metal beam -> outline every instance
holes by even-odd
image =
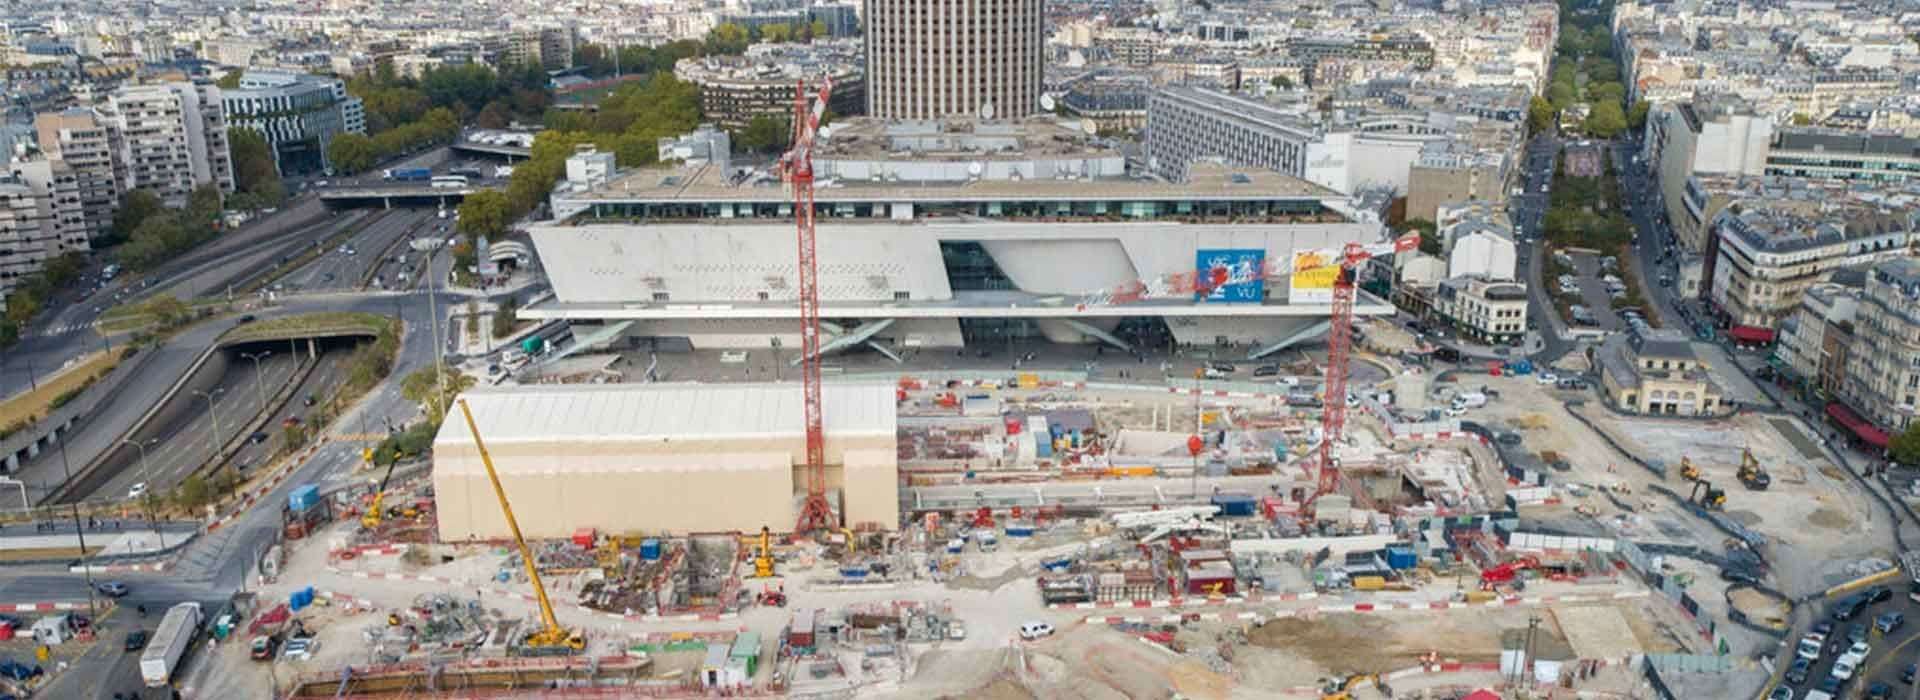
[[[1082,333],[1100,340],[1124,352],[1131,352],[1132,348],[1126,343],[1115,336],[1094,326],[1073,318],[1062,319],[1066,324]]]
[[[624,321],[606,326],[588,335],[584,338],[576,338],[572,344],[539,360],[538,364],[548,364],[581,351],[603,345],[621,336],[636,322],[630,321]]]
[[[1304,340],[1326,333],[1331,327],[1331,320],[1322,320],[1311,324],[1299,331],[1287,336],[1276,343],[1254,350],[1247,355],[1247,360],[1257,360],[1271,354],[1287,348]]]
[[[866,343],[871,337],[895,323],[895,319],[888,318],[864,324],[850,333],[843,332],[838,326],[825,322],[821,324],[822,328],[835,333],[836,337],[821,346],[820,352],[822,356],[857,345]],[[901,359],[890,352],[882,351],[897,362]],[[790,361],[790,366],[798,365],[801,358],[797,357]]]

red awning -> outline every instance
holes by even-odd
[[[1467,695],[1463,700],[1501,700],[1500,696],[1488,690],[1480,689],[1471,694]]]
[[[1760,327],[1741,325],[1737,325],[1730,328],[1729,335],[1736,340],[1751,343],[1769,343],[1775,341],[1775,330]]]
[[[1890,440],[1889,435],[1861,417],[1849,407],[1837,402],[1830,402],[1826,407],[1826,413],[1832,418],[1864,441],[1876,447],[1885,448]]]

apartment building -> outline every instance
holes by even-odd
[[[1835,210],[1835,203],[1813,210],[1753,200],[1732,205],[1715,216],[1705,274],[1709,282],[1709,299],[1718,313],[1734,325],[1734,335],[1759,341],[1771,340],[1776,326],[1800,304],[1803,291],[1842,268],[1865,265],[1887,259],[1911,256],[1920,215],[1910,211],[1889,212],[1861,206]]]
[[[1465,335],[1483,343],[1504,344],[1523,338],[1527,330],[1528,295],[1526,285],[1508,280],[1498,280],[1479,275],[1448,278],[1439,283],[1432,295],[1431,310]]]
[[[792,118],[795,85],[802,79],[813,81],[830,76],[833,82],[828,111],[841,118],[863,114],[866,102],[864,76],[859,64],[861,54],[856,41],[819,41],[806,45],[755,45],[744,56],[717,56],[684,58],[674,64],[675,77],[698,87],[702,117],[729,130],[740,131],[755,117],[769,117],[785,122]]]
[[[93,109],[73,108],[58,112],[38,114],[35,121],[40,147],[48,159],[59,161],[71,170],[80,202],[84,227],[90,236],[97,236],[109,231],[122,189],[116,175],[115,154],[121,149],[110,119]]]
[[[1781,323],[1771,362],[1777,369],[1781,370],[1805,392],[1828,396],[1837,395],[1843,386],[1861,288],[1859,283],[1851,286],[1841,282],[1842,274],[1836,272],[1835,281],[1815,284],[1803,292],[1801,305]],[[1864,275],[1848,275],[1856,277],[1864,283]]]
[[[1655,171],[1670,224],[1683,249],[1699,253],[1707,248],[1703,223],[1710,218],[1698,209],[1698,197],[1690,198],[1685,187],[1694,174],[1761,175],[1766,168],[1768,145],[1774,129],[1770,120],[1747,111],[1743,103],[1732,100],[1703,100],[1699,101],[1659,104],[1648,115],[1642,155]]]
[[[504,59],[507,63],[524,66],[538,66],[545,70],[560,70],[572,67],[574,50],[578,38],[576,29],[569,27],[518,30],[509,35]]]
[[[27,185],[14,180],[0,180],[0,300],[4,299],[19,283],[22,278],[37,271],[57,246],[57,241],[49,241],[47,237],[51,228],[46,222],[43,203]]]
[[[1841,392],[1848,408],[1886,432],[1905,431],[1912,424],[1920,394],[1920,261],[1908,256],[1879,261],[1870,268],[1858,305],[1846,379]],[[1876,441],[1869,434],[1859,435],[1871,443]]]
[[[1479,276],[1494,280],[1515,281],[1518,256],[1512,226],[1504,207],[1482,200],[1442,205],[1436,220],[1436,229],[1447,264],[1447,277]]]
[[[116,163],[117,179],[124,190],[143,189],[152,191],[170,206],[183,206],[193,189],[211,183],[225,193],[234,190],[233,172],[227,144],[227,132],[219,87],[172,82],[122,87],[111,93],[108,102],[115,128],[120,132],[120,149]]]

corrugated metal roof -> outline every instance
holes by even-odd
[[[804,431],[801,388],[792,384],[687,384],[544,385],[476,388],[462,393],[486,442],[494,444],[534,441],[595,441],[691,438],[753,438],[799,436]],[[895,388],[886,384],[835,384],[823,386],[823,418],[829,435],[895,435]],[[456,414],[441,427],[435,444],[472,444],[468,428]]]

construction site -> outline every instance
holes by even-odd
[[[1435,372],[1427,351],[1391,324],[1353,319],[1353,268],[1411,241],[1346,246],[1334,259],[1333,312],[1325,348],[1268,361],[1244,381],[1216,362],[1194,377],[1106,380],[1076,372],[912,373],[821,378],[810,214],[800,215],[802,339],[797,382],[714,384],[631,382],[486,387],[465,392],[439,430],[430,462],[401,477],[371,469],[350,484],[297,490],[262,598],[287,600],[249,621],[246,649],[229,645],[191,685],[203,694],[236,696],[268,684],[276,697],[695,697],[719,694],[921,698],[1158,697],[1643,697],[1652,683],[1687,697],[1751,697],[1761,683],[1750,655],[1775,646],[1791,603],[1762,581],[1834,585],[1892,556],[1866,543],[1833,545],[1862,526],[1865,504],[1792,421],[1741,415],[1711,421],[1624,417],[1582,400],[1589,390],[1535,380],[1535,372],[1587,373],[1577,354],[1539,369],[1526,360]],[[786,163],[798,197],[810,197],[805,97],[796,116],[802,147]],[[1172,284],[1200,292],[1225,280],[1204,270]]]

